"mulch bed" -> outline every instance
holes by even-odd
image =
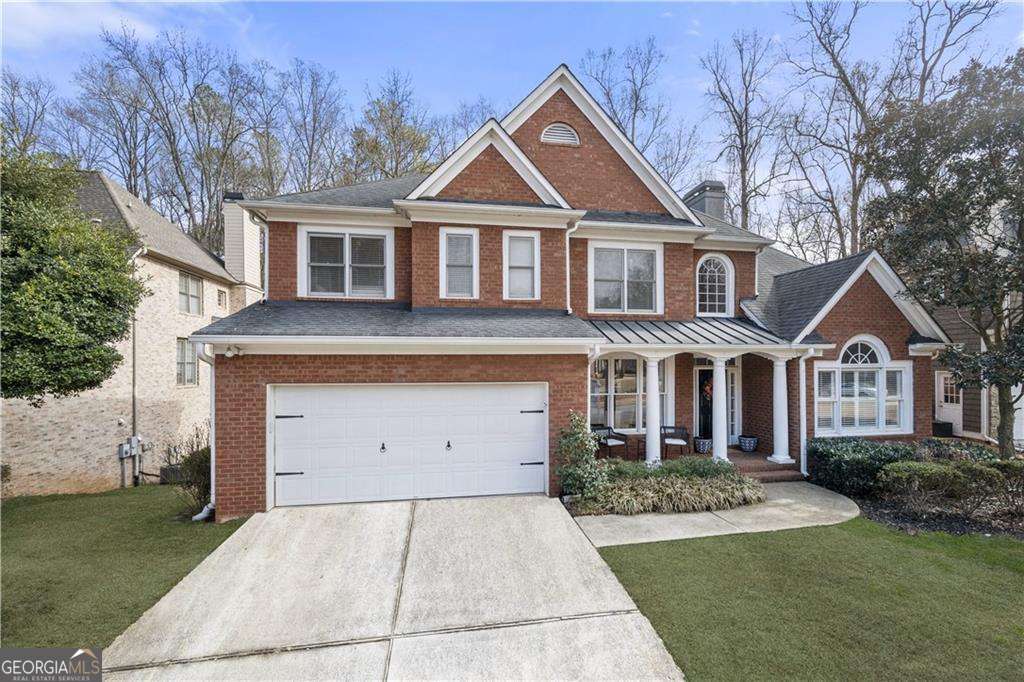
[[[920,514],[906,509],[893,501],[870,498],[854,498],[866,518],[882,523],[911,535],[926,531],[944,532],[955,535],[975,534],[984,535],[1006,535],[1024,541],[1024,521],[1012,522],[997,520],[981,520],[937,511],[929,514]]]

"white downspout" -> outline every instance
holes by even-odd
[[[806,376],[805,359],[815,356],[815,349],[808,349],[804,354],[799,357],[798,363],[799,385],[799,395],[800,407],[799,411],[800,445],[800,471],[804,476],[808,476],[807,459],[807,426],[806,391]]]
[[[261,286],[262,291],[261,302],[266,302],[268,298],[269,266],[269,223],[264,216],[248,209],[242,209],[249,212],[251,219],[261,225],[261,232],[263,236],[262,261]]]
[[[567,314],[573,314],[571,302],[571,289],[570,266],[570,235],[578,229],[578,221],[566,230],[565,243],[565,270],[566,292],[566,308]]]
[[[210,365],[210,489],[210,501],[200,512],[192,517],[192,521],[204,521],[212,515],[215,508],[216,474],[216,455],[215,444],[216,440],[215,417],[216,394],[215,387],[215,371],[214,358],[206,352],[204,341],[193,341],[197,356],[201,360]]]

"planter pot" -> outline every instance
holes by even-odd
[[[708,438],[695,438],[694,443],[695,453],[705,455],[711,452],[713,444],[713,440]]]
[[[757,448],[758,442],[758,438],[754,436],[748,436],[740,435],[738,439],[740,447],[743,452],[754,452]]]

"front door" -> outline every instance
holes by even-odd
[[[713,408],[712,401],[713,389],[713,369],[699,368],[697,372],[696,381],[697,392],[696,403],[696,435],[701,438],[712,438]],[[729,445],[738,443],[739,427],[739,398],[737,386],[738,369],[734,367],[726,367],[726,380],[727,390],[726,397]]]
[[[950,372],[941,371],[936,373],[936,417],[938,421],[953,423],[953,434],[962,434],[962,392],[956,384]]]

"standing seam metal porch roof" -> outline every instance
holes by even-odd
[[[590,324],[612,345],[655,345],[744,346],[759,345],[770,346],[783,345],[788,346],[789,342],[741,318],[698,318],[693,320],[679,321],[649,320],[589,320]]]

